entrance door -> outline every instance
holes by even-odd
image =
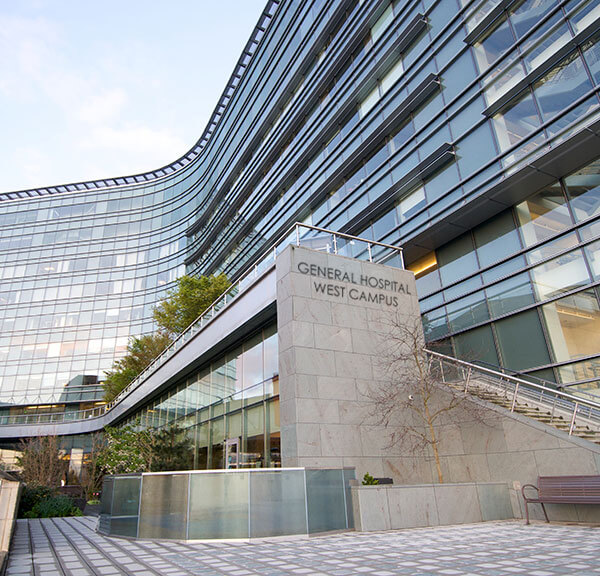
[[[239,468],[239,438],[232,439],[225,440],[225,469],[235,469]]]

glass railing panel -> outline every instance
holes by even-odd
[[[250,537],[265,537],[282,535],[307,534],[307,524],[304,479],[304,470],[279,470],[277,471],[264,471],[249,473],[250,485]]]
[[[306,475],[307,505],[309,522],[309,533],[316,533],[347,528],[346,519],[346,507],[344,493],[343,477],[340,470],[307,470]]]
[[[301,238],[299,244],[300,246],[318,251],[329,253],[334,253],[334,245],[333,234],[320,233],[320,234],[314,236]]]
[[[347,528],[352,529],[354,528],[354,520],[352,502],[351,485],[351,481],[354,481],[356,477],[355,468],[344,468],[342,471],[342,476],[344,485],[345,495],[346,510],[347,524]]]
[[[110,530],[113,535],[136,537],[138,526],[141,476],[131,476],[127,477],[115,477],[112,488],[112,500],[111,523]]]
[[[146,538],[185,539],[187,535],[187,519],[189,474],[163,474],[159,475],[144,475],[142,482],[142,491],[140,511],[139,532],[138,537]]]
[[[222,472],[191,474],[188,539],[224,538],[249,538],[248,517],[248,472],[239,472],[234,473]]]

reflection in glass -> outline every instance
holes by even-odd
[[[441,284],[435,252],[432,251],[408,265],[407,269],[413,272],[416,278],[417,291],[420,297],[426,295],[440,288]]]
[[[470,295],[454,302],[447,304],[448,319],[451,331],[458,331],[482,322],[489,319],[489,315],[483,291]]]
[[[480,363],[484,365],[499,366],[491,325],[479,327],[473,330],[453,336],[453,340],[457,357],[467,360],[474,363]]]
[[[192,474],[190,488],[189,526],[188,539],[217,538],[248,538],[248,473],[238,472],[234,473],[220,472],[214,473]]]
[[[597,214],[600,210],[600,160],[596,160],[566,178],[565,183],[567,188],[570,204],[577,221],[581,221]]]
[[[495,323],[495,330],[504,368],[514,370],[522,370],[548,364],[550,359],[537,309],[525,311]]]
[[[498,317],[509,313],[516,310],[530,305],[534,303],[533,290],[527,273],[525,272],[491,286],[486,289],[487,298],[492,317]]]
[[[306,509],[304,479],[304,470],[283,470],[276,472],[265,472],[249,474],[250,488],[250,537],[264,537],[281,535],[304,534],[308,532],[306,522]]]
[[[547,239],[568,227],[572,224],[566,202],[559,185],[544,189],[518,205],[515,208],[523,241],[527,247]]]
[[[474,247],[472,242],[471,235],[467,233],[442,247],[436,251],[437,259],[443,284],[447,285],[478,270],[478,263]]]
[[[567,58],[534,85],[534,90],[544,121],[551,118],[589,91],[592,87],[582,61],[577,52]]]
[[[544,320],[555,360],[559,362],[566,361],[597,354],[600,350],[600,311],[595,293],[590,289],[542,306]]]
[[[565,251],[576,246],[578,242],[578,240],[575,232],[572,232],[545,244],[536,249],[529,251],[526,256],[529,263],[534,264],[547,259],[558,253]]]
[[[582,252],[578,249],[563,255],[550,261],[535,267],[531,271],[532,280],[537,299],[542,301],[586,284],[590,281],[589,276],[583,256]]]
[[[144,475],[142,482],[142,490],[140,510],[139,533],[139,538],[161,538],[186,539],[187,522],[188,486],[189,474],[167,475],[164,475]]]
[[[541,124],[531,93],[527,92],[515,103],[511,102],[507,107],[493,117],[493,124],[501,151],[505,151],[522,140]]]
[[[309,533],[317,533],[335,529],[340,526],[346,526],[346,507],[344,495],[344,478],[342,470],[312,470],[308,469],[305,471],[306,477],[307,503],[309,526]]]
[[[482,267],[487,266],[521,249],[521,245],[511,211],[506,211],[491,219],[474,229],[475,244],[477,248],[477,253]]]

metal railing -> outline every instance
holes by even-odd
[[[462,383],[465,392],[469,391],[470,386],[483,383],[487,388],[503,395],[510,405],[510,411],[514,412],[519,401],[529,406],[545,408],[550,415],[550,423],[562,417],[568,424],[568,432],[571,436],[578,425],[584,425],[600,431],[600,403],[587,398],[568,393],[552,387],[532,382],[495,370],[461,360],[432,351],[427,351],[433,366],[439,370],[439,375],[442,382],[454,384]]]
[[[297,223],[264,252],[262,258],[242,275],[239,279],[222,294],[195,320],[123,390],[109,403],[92,409],[42,414],[23,414],[0,417],[0,425],[15,425],[69,422],[99,417],[109,412],[181,348],[239,296],[247,290],[275,264],[278,255],[290,244],[306,247],[316,250],[366,261],[395,266],[404,269],[404,263],[401,247],[391,245],[325,229],[302,223]]]

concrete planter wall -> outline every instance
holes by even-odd
[[[371,531],[460,524],[521,517],[519,505],[516,495],[509,487],[508,483],[498,482],[484,483],[358,486],[352,487],[352,498],[356,531]]]

